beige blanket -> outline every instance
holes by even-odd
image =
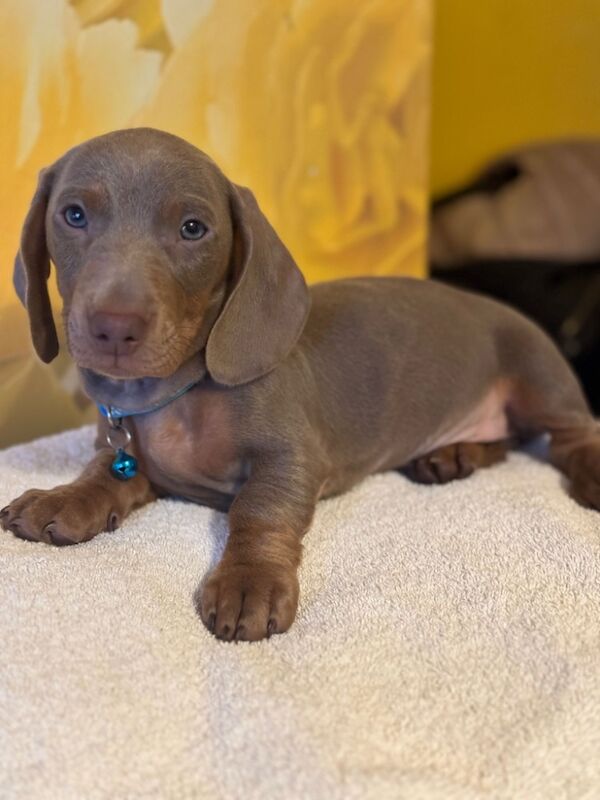
[[[227,521],[221,513],[166,499],[135,513],[120,530],[75,547],[59,549],[0,535],[0,798],[29,800],[159,798],[355,800],[485,798],[600,798],[600,515],[577,507],[565,494],[558,472],[524,454],[515,454],[509,462],[447,487],[420,487],[393,473],[370,478],[348,495],[321,503],[305,546],[300,613],[290,633],[259,644],[221,644],[205,631],[194,610],[193,593],[223,547]],[[91,452],[92,432],[87,428],[0,453],[0,506],[30,486],[47,487],[75,476]]]

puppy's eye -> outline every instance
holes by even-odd
[[[185,221],[180,230],[182,238],[190,240],[194,240],[201,239],[207,232],[206,226],[200,221],[196,219],[190,219]]]
[[[87,223],[87,219],[84,211],[79,205],[71,205],[65,209],[64,214],[65,221],[72,227],[81,228],[85,227]]]

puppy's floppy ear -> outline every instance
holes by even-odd
[[[29,316],[31,335],[36,352],[41,359],[47,363],[53,360],[58,353],[59,346],[47,286],[47,282],[50,272],[50,261],[47,247],[45,225],[47,207],[53,180],[52,170],[41,170],[38,186],[22,230],[20,248],[15,260],[13,278],[14,287]]]
[[[230,201],[234,235],[233,244],[233,289],[211,331],[206,348],[206,361],[209,372],[216,382],[227,385],[235,385],[248,382],[266,374],[285,358],[298,339],[306,321],[310,305],[310,296],[303,276],[289,253],[260,210],[254,197],[248,189],[231,184]]]

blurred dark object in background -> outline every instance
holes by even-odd
[[[430,246],[430,271],[433,278],[493,296],[517,308],[539,323],[555,340],[578,374],[596,414],[600,414],[600,139],[540,145],[506,156],[486,169],[473,183],[434,202],[432,211]]]
[[[600,261],[586,264],[573,264],[514,260],[504,262],[500,261],[474,262],[465,267],[449,270],[432,270],[432,278],[493,296],[517,308],[539,323],[555,340],[578,374],[596,414],[600,416]]]

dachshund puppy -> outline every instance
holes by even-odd
[[[179,496],[229,512],[230,533],[224,555],[201,589],[200,612],[205,625],[220,639],[255,640],[288,630],[296,614],[301,543],[319,499],[344,491],[370,473],[401,467],[421,482],[445,482],[502,459],[511,439],[550,433],[552,462],[569,477],[572,495],[584,505],[600,510],[600,430],[567,363],[542,331],[516,312],[493,301],[429,281],[397,278],[351,279],[307,287],[299,269],[247,189],[232,184],[206,155],[177,137],[150,128],[114,132],[79,145],[43,171],[23,231],[13,282],[29,314],[34,347],[47,363],[57,355],[58,342],[46,284],[52,260],[56,268],[68,345],[89,396],[101,406],[96,454],[77,481],[48,491],[29,490],[0,513],[3,527],[24,539],[62,545],[86,541],[101,531],[114,530],[130,511],[163,495]]]

